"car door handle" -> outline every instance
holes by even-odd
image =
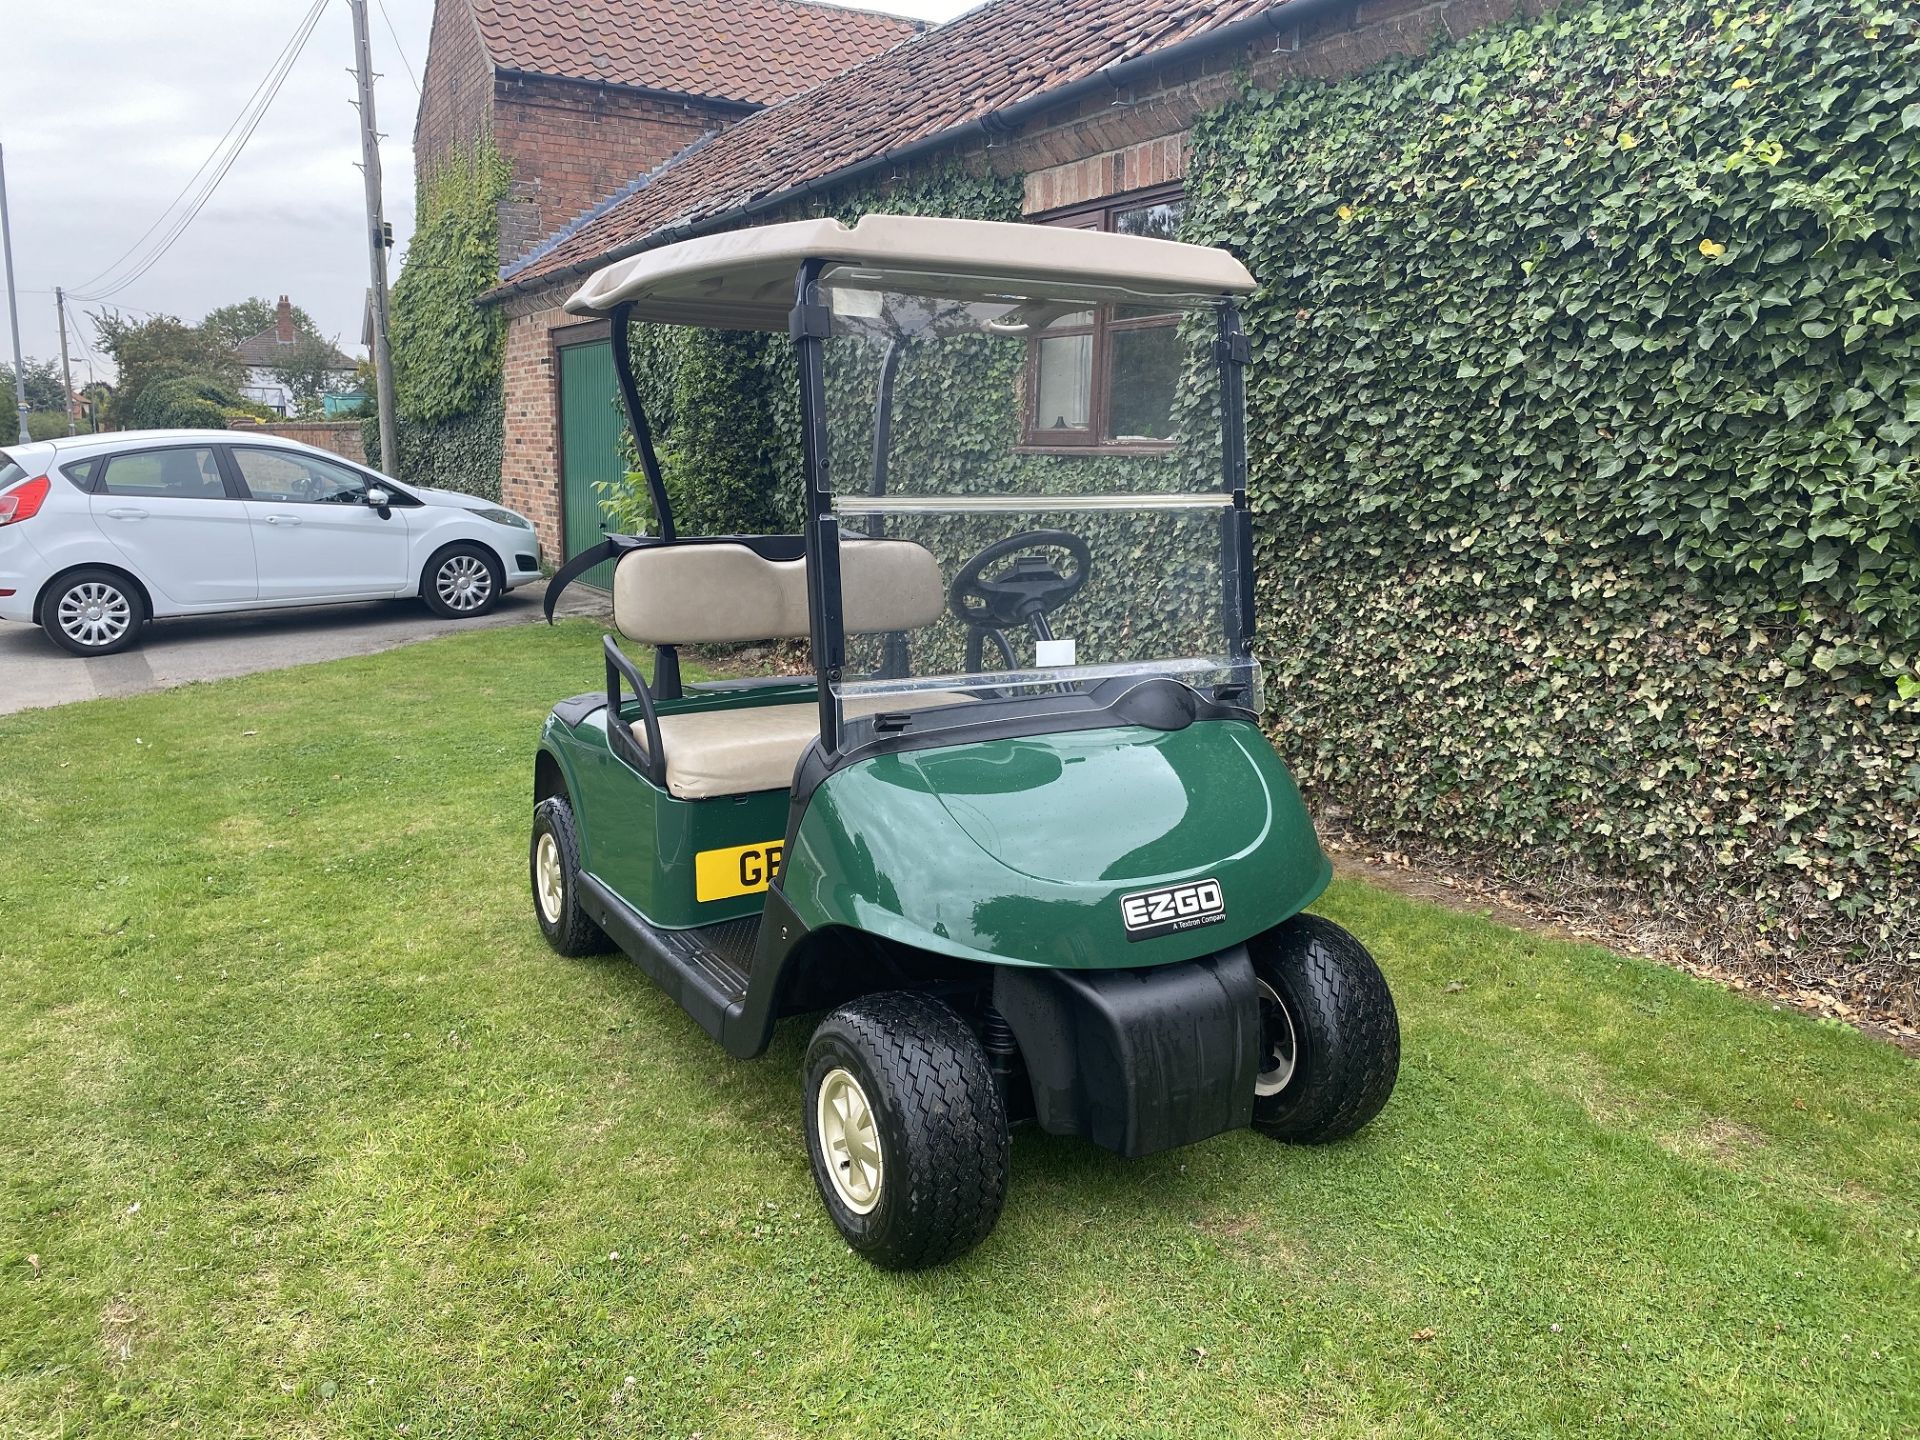
[[[304,521],[297,517],[274,515],[270,515],[265,518],[268,525],[300,526]]]
[[[105,512],[109,517],[122,520],[139,520],[148,518],[150,512],[144,509],[135,507],[116,507],[109,509]]]

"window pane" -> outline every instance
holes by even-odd
[[[293,452],[273,450],[237,449],[234,456],[249,490],[255,499],[281,503],[364,503],[365,481],[361,475],[344,467]]]
[[[1184,210],[1184,200],[1175,200],[1116,211],[1113,216],[1113,229],[1117,233],[1172,240],[1178,238],[1178,230]]]
[[[102,490],[111,495],[152,498],[222,499],[227,497],[213,451],[205,447],[145,451],[111,457],[107,465]]]
[[[1092,369],[1092,334],[1046,337],[1039,342],[1038,381],[1034,420],[1035,430],[1061,430],[1084,429],[1089,425]]]
[[[1109,438],[1118,440],[1171,439],[1173,410],[1183,357],[1177,329],[1171,325],[1111,330]]]
[[[91,491],[94,473],[101,461],[97,458],[67,463],[60,467],[61,471],[70,482],[82,491]],[[0,473],[0,488],[4,488],[5,482],[4,475]]]

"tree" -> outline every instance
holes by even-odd
[[[277,313],[275,305],[258,296],[211,310],[201,321],[199,328],[232,348],[274,327]],[[304,310],[295,305],[291,313],[296,335],[318,338],[320,334],[318,326]]]
[[[301,334],[269,372],[290,392],[297,412],[304,416],[319,408],[322,395],[345,389],[347,372],[338,369],[340,357],[334,344],[317,335]]]
[[[164,381],[190,379],[199,383],[192,388],[204,397],[208,392],[231,397],[238,403],[237,390],[243,379],[243,368],[233,350],[217,337],[174,316],[156,315],[138,324],[109,310],[92,316],[101,346],[114,359],[119,378],[110,413],[115,424],[137,424],[131,417],[148,409],[139,403],[144,389]]]
[[[207,376],[176,375],[156,379],[147,384],[125,406],[116,406],[116,414],[130,429],[224,429],[229,415],[237,412],[244,404],[239,396]]]
[[[50,411],[64,413],[66,406],[63,400],[64,387],[59,364],[56,360],[37,361],[28,357],[23,363],[28,409],[33,412]],[[11,365],[0,361],[0,385],[4,390],[6,411],[11,412],[16,404],[14,371]]]

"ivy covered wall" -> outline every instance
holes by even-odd
[[[418,226],[392,293],[390,338],[394,369],[400,455],[392,465],[378,455],[378,428],[370,419],[364,428],[370,461],[403,479],[498,499],[501,473],[503,322],[499,309],[474,303],[498,282],[498,209],[509,181],[509,167],[488,139],[473,146],[455,153],[418,182]]]
[[[1198,126],[1190,168],[1188,238],[1234,248],[1263,282],[1249,309],[1251,438],[1270,729],[1320,813],[1382,843],[1466,857],[1499,877],[1599,885],[1692,931],[1701,956],[1920,1014],[1920,364],[1920,46],[1914,9],[1855,0],[1733,12],[1694,0],[1590,0],[1332,83],[1304,81],[1233,103]],[[721,436],[773,482],[771,516],[791,530],[800,482],[790,349],[769,337],[645,337],[641,353],[663,356],[648,405],[663,418],[677,486],[706,490]],[[1018,219],[1019,182],[952,172],[839,202],[844,219],[875,209]],[[739,377],[727,401],[684,383],[690,355]]]
[[[1473,855],[1511,875],[1600,874],[1698,928],[1702,951],[1749,971],[1797,974],[1863,998],[1920,1011],[1920,521],[1920,10],[1857,0],[1756,9],[1597,0],[1333,85],[1300,84],[1228,107],[1196,133],[1190,238],[1231,246],[1264,282],[1250,319],[1262,624],[1274,734],[1316,799],[1371,835]]]

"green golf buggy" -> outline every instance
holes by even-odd
[[[1381,1110],[1397,1077],[1399,1027],[1384,977],[1354,937],[1306,911],[1331,875],[1294,783],[1261,731],[1244,419],[1245,340],[1235,302],[1254,282],[1230,254],[1158,238],[961,220],[870,215],[854,226],[815,219],[684,240],[595,273],[567,308],[610,318],[616,370],[656,520],[655,534],[607,537],[554,576],[546,605],[588,569],[610,562],[614,628],[653,655],[649,679],[610,634],[602,687],[554,706],[535,757],[531,876],[537,923],[561,955],[621,949],[735,1057],[763,1054],[779,1019],[820,1015],[804,1061],[802,1118],[812,1170],[827,1211],[851,1247],[882,1267],[913,1268],[952,1260],[991,1233],[1007,1194],[1010,1125],[1021,1122],[1140,1157],[1244,1127],[1308,1144],[1347,1137]],[[788,334],[799,434],[794,535],[679,535],[627,346],[632,321]],[[682,683],[683,647],[806,639],[813,674]]]

